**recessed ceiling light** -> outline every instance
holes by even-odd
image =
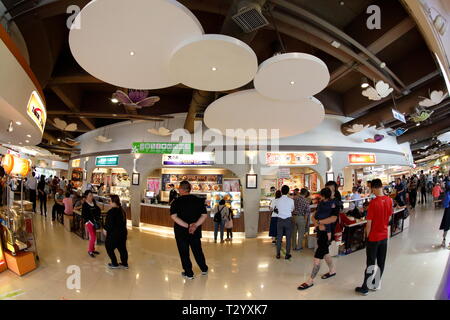
[[[111,101],[113,103],[117,103],[120,101],[116,98],[112,98]]]
[[[20,145],[22,145],[22,142],[19,142]]]
[[[336,41],[332,41],[331,45],[336,48],[338,48],[342,45],[340,43]]]
[[[215,67],[210,68],[213,70],[211,71],[216,71],[218,69]]]
[[[59,138],[56,140],[59,142],[62,140]]]
[[[364,76],[361,80],[361,88],[363,88],[364,89],[369,87],[368,79],[365,77]]]
[[[118,115],[116,114],[112,114],[113,117],[116,117]]]
[[[290,81],[290,84],[293,85],[296,83],[294,81]]]
[[[31,135],[29,134],[27,134],[27,137],[31,138]]]
[[[130,53],[131,56],[134,56],[135,54],[134,50],[133,52],[132,50]]]
[[[420,126],[420,123],[417,123],[416,126]]]
[[[29,140],[25,140],[26,144],[27,143],[31,142]]]
[[[23,124],[19,121],[16,121],[16,124],[20,126],[21,125]]]
[[[345,5],[345,2],[344,1],[340,1],[339,3],[341,6]]]

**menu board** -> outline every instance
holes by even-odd
[[[219,205],[220,200],[225,200],[225,205],[232,210],[233,217],[235,218],[239,218],[240,216],[241,211],[242,207],[241,202],[241,193],[239,192],[213,192],[211,195],[211,202],[210,204],[211,208],[215,208],[214,207]]]
[[[314,174],[301,174],[293,175],[288,179],[284,179],[282,178],[278,179],[278,183],[277,188],[279,191],[283,185],[288,185],[291,191],[297,188],[299,189],[304,188],[306,188],[311,191],[317,191],[318,187],[317,182],[318,184],[318,178],[316,173],[312,173]]]
[[[158,194],[160,190],[161,186],[161,180],[158,178],[148,178],[147,181],[147,190],[153,192],[155,192],[155,194]]]
[[[266,165],[273,166],[281,165],[285,166],[296,165],[318,165],[318,154],[314,152],[266,152]]]
[[[111,182],[112,186],[129,187],[131,183],[129,179],[129,178],[128,174],[124,173],[112,173],[111,178]]]
[[[182,174],[162,174],[162,185],[161,187],[163,191],[169,190],[169,184],[174,184],[175,188],[179,188],[180,182],[186,180],[190,182],[192,186],[192,192],[204,192],[223,191],[223,175],[204,175]]]
[[[223,191],[226,192],[240,192],[240,183],[239,179],[228,179],[223,181]]]

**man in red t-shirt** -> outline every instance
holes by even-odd
[[[364,295],[368,295],[369,289],[374,291],[379,289],[382,274],[383,274],[387,251],[388,229],[389,224],[393,211],[393,202],[391,198],[383,194],[383,186],[380,179],[374,179],[371,184],[372,192],[377,197],[370,201],[368,209],[366,230],[367,242],[366,252],[367,256],[367,266],[365,271],[364,282],[362,286],[355,288],[356,292]],[[374,269],[376,264],[379,270]]]

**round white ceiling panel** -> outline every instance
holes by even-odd
[[[185,85],[196,89],[208,91],[222,91],[235,89],[245,85],[253,79],[258,69],[257,57],[253,50],[245,43],[232,37],[218,34],[207,34],[183,43],[175,52],[171,60],[171,64],[170,68],[173,78]]]
[[[323,121],[325,113],[323,106],[320,101],[313,97],[308,97],[302,98],[296,101],[284,101],[266,98],[253,89],[236,92],[225,96],[213,102],[206,110],[204,116],[204,122],[209,128],[219,130],[223,135],[230,136],[239,137],[242,133],[227,131],[227,129],[235,130],[240,129],[244,130],[254,129],[258,132],[259,129],[266,129],[269,138],[271,134],[271,129],[279,129],[279,137],[287,137],[303,133],[316,127]],[[257,137],[260,139],[265,137]]]
[[[70,48],[75,59],[87,72],[104,81],[121,87],[137,89],[155,89],[173,86],[179,82],[170,76],[169,65],[173,51],[186,39],[198,37],[203,34],[203,28],[191,11],[176,1],[172,0],[97,0],[91,2],[82,9],[72,25],[69,37]]]
[[[295,100],[314,95],[325,89],[329,82],[330,76],[327,66],[322,60],[312,55],[301,53],[287,53],[274,56],[265,61],[261,64],[254,80],[255,89],[261,94],[269,98],[285,100]]]

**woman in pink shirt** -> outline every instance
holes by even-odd
[[[63,200],[64,208],[65,206],[64,213],[66,215],[73,215],[73,202],[71,196],[72,195],[68,192],[66,192],[65,197]]]

